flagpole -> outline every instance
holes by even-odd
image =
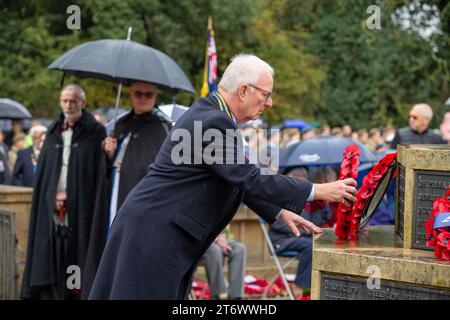
[[[208,53],[209,41],[210,33],[212,29],[212,17],[210,16],[208,17],[207,32],[207,37],[205,54],[205,58],[204,73],[202,87],[200,93],[201,96],[204,97],[208,94],[209,90],[208,81],[208,64],[209,66],[208,59]]]

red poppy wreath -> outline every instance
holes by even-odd
[[[360,154],[360,150],[358,146],[353,144],[346,148],[343,155],[344,157],[341,166],[339,180],[350,178],[356,179],[358,174],[358,170]],[[352,211],[353,205],[347,206],[339,202],[336,216],[337,220],[336,221],[335,233],[339,239],[347,239],[349,229],[352,218]]]
[[[371,170],[363,179],[361,188],[359,190],[356,197],[356,201],[353,206],[351,217],[350,225],[348,233],[348,239],[353,240],[359,239],[358,237],[360,222],[362,216],[365,208],[368,202],[372,197],[380,182],[386,173],[386,172],[396,158],[397,153],[392,153],[384,156]],[[395,172],[392,178],[392,180],[395,176]]]
[[[433,209],[430,213],[430,218],[425,223],[425,228],[427,232],[427,240],[426,245],[435,247],[435,257],[440,259],[449,260],[450,262],[450,228],[447,223],[442,223],[450,218],[450,184],[446,193],[443,198],[435,197],[433,204]],[[441,217],[446,219],[437,219]],[[440,220],[442,221],[435,221]]]

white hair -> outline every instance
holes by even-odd
[[[86,96],[84,91],[80,85],[76,84],[70,84],[66,86],[61,90],[61,94],[64,91],[68,90],[75,91],[76,95],[77,95],[78,99],[85,101],[86,100]]]
[[[231,94],[235,93],[241,84],[249,84],[256,85],[259,78],[262,72],[268,72],[274,78],[274,70],[269,64],[256,56],[251,54],[238,54],[232,58],[230,63],[224,72],[220,81],[218,87]]]
[[[421,103],[413,106],[413,109],[418,109],[421,114],[428,119],[430,119],[431,120],[433,116],[433,111],[431,107],[427,104],[423,103]]]
[[[46,127],[42,125],[36,125],[38,126],[34,126],[30,129],[29,133],[32,137],[39,133],[43,133],[47,132],[47,127]]]

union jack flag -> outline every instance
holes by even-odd
[[[212,27],[212,19],[210,16],[208,19],[208,35],[206,51],[205,60],[205,65],[203,83],[201,90],[201,96],[204,97],[213,91],[217,90],[217,80],[218,76],[217,71],[217,54],[215,42],[215,37],[214,39],[215,34]]]

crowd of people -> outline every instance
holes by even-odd
[[[250,150],[249,152],[255,155],[262,151],[267,151],[260,146],[273,145],[280,149],[286,148],[301,141],[313,138],[330,136],[351,138],[354,142],[360,142],[376,155],[384,155],[387,150],[395,150],[398,144],[445,144],[450,143],[450,112],[446,112],[443,116],[439,129],[433,129],[429,127],[433,114],[432,108],[428,104],[421,103],[413,106],[408,117],[409,125],[401,128],[387,127],[362,128],[355,131],[349,123],[342,126],[331,127],[327,124],[324,124],[319,127],[309,125],[298,127],[292,127],[280,125],[276,127],[279,133],[268,139],[264,134],[256,134],[260,128],[265,129],[264,123],[258,122],[251,122],[242,126],[243,135],[245,136],[247,145]]]
[[[60,95],[61,114],[48,128],[40,123],[33,123],[27,135],[16,122],[10,135],[0,134],[0,176],[2,183],[34,188],[30,222],[27,258],[21,294],[23,299],[73,299],[88,298],[96,278],[96,284],[92,298],[119,297],[136,289],[132,278],[120,282],[121,289],[114,288],[107,278],[115,271],[108,263],[109,258],[114,260],[116,271],[129,272],[147,272],[144,267],[134,261],[135,257],[123,252],[121,258],[129,260],[131,270],[121,270],[123,261],[116,261],[115,250],[135,237],[144,236],[137,231],[132,235],[124,234],[133,212],[147,210],[141,202],[152,202],[152,210],[163,210],[172,204],[161,198],[169,198],[169,193],[161,194],[151,186],[148,192],[140,191],[146,183],[158,182],[160,186],[169,186],[163,178],[175,170],[163,162],[168,153],[162,146],[171,142],[167,139],[173,123],[155,113],[158,91],[154,84],[136,81],[130,86],[130,98],[133,107],[128,114],[118,120],[112,133],[107,136],[105,127],[86,109],[87,97],[80,85],[70,84],[62,89]],[[446,114],[438,135],[428,127],[434,114],[427,104],[417,104],[410,110],[408,126],[400,129],[384,128],[361,129],[355,132],[350,125],[294,128],[281,128],[280,132],[269,137],[258,133],[259,124],[251,121],[255,116],[246,114],[243,106],[236,107],[249,93],[259,92],[265,99],[260,103],[265,107],[271,107],[271,92],[256,85],[238,84],[243,91],[240,97],[227,94],[235,91],[225,82],[221,94],[215,93],[209,98],[212,105],[217,101],[221,109],[231,100],[229,113],[241,118],[229,117],[241,127],[245,154],[249,160],[260,153],[288,147],[303,140],[330,135],[348,137],[365,145],[376,155],[395,148],[397,144],[424,143],[446,143],[449,139],[450,113]],[[311,230],[315,227],[334,227],[336,204],[330,196],[317,196],[326,193],[321,186],[328,186],[334,193],[337,174],[336,168],[327,167],[311,172],[302,166],[285,172],[289,178],[276,176],[271,181],[280,185],[284,182],[302,191],[302,198],[293,203],[286,190],[281,188],[278,203],[285,201],[294,212],[302,206],[302,220],[295,220],[289,211],[279,211],[279,207],[263,206],[254,199],[244,199],[244,203],[256,211],[260,210],[273,223],[269,233],[277,251],[296,250],[301,260],[294,283],[306,294],[311,284],[311,267],[312,241],[310,236],[294,237],[292,223],[307,225]],[[227,297],[240,300],[243,296],[243,278],[245,274],[246,252],[245,245],[233,240],[228,233],[211,233],[210,244],[205,238],[205,226],[181,211],[174,219],[175,223],[199,242],[209,246],[194,252],[201,255],[211,287],[212,299]],[[194,271],[186,267],[183,278],[177,280],[177,293],[167,291],[154,295],[160,297],[173,296],[179,298],[188,286]],[[79,266],[82,270],[82,288],[69,289],[67,285],[67,266]],[[184,178],[191,186],[195,181],[187,175],[196,169],[187,165],[172,184],[175,189]],[[237,184],[247,172],[221,172],[222,168],[212,168],[217,175],[227,179],[235,179]],[[227,288],[224,280],[223,261],[226,256],[229,260],[230,275]],[[233,193],[234,189],[228,189],[216,178],[203,184],[219,183],[218,190]],[[194,209],[200,204],[190,200],[194,193],[182,199]],[[103,256],[105,260],[101,276],[95,277]],[[145,232],[154,235],[164,231],[152,227]],[[120,223],[112,224],[120,208],[122,210]],[[272,77],[259,81],[268,88],[271,84]],[[226,226],[221,221],[216,231],[221,231]],[[109,237],[109,251],[103,253]],[[168,260],[168,267],[179,262]],[[261,189],[259,195],[265,195],[267,190]],[[138,247],[145,255],[147,248]],[[341,201],[351,201],[349,195]],[[165,214],[157,218],[164,221]],[[259,188],[269,188],[262,183]],[[354,182],[346,182],[348,188]]]
[[[433,116],[432,108],[428,105],[421,103],[413,106],[408,116],[408,126],[397,129],[390,127],[353,130],[351,125],[347,124],[341,127],[331,127],[327,125],[317,128],[307,125],[300,128],[292,127],[280,127],[279,132],[268,138],[264,135],[258,133],[258,129],[263,127],[260,122],[249,123],[242,126],[247,154],[251,156],[266,152],[270,148],[283,149],[305,140],[320,137],[332,136],[349,138],[364,145],[379,159],[388,152],[394,152],[398,144],[450,144],[450,112],[445,113],[439,130],[432,130],[429,126]],[[310,285],[312,241],[308,235],[299,238],[293,237],[288,228],[282,222],[276,222],[269,227],[269,234],[277,253],[294,250],[298,252],[299,262],[296,276],[294,282],[300,289],[305,289],[306,294]],[[302,214],[304,218],[323,228],[334,227],[336,222],[337,204],[324,201],[318,200],[306,203]],[[285,173],[298,179],[308,180],[317,183],[331,182],[337,180],[339,172],[339,166],[308,167],[301,166],[285,169]],[[388,192],[387,198],[381,203],[377,212],[371,221],[370,225],[394,224],[394,209],[393,204],[394,196]]]
[[[47,129],[40,121],[32,121],[30,130],[25,130],[22,126],[20,121],[14,119],[11,130],[6,132],[0,131],[0,184],[20,186],[32,187],[34,173],[36,169],[38,157],[44,141]]]
[[[348,137],[363,144],[377,156],[383,155],[390,150],[395,150],[397,144],[450,143],[450,112],[446,112],[438,129],[429,129],[429,123],[433,115],[431,107],[425,104],[418,104],[410,111],[414,114],[409,115],[409,126],[398,129],[391,127],[363,129],[353,130],[352,126],[348,124],[338,127],[330,127],[327,123],[318,127],[308,126],[304,128],[288,127],[279,127],[280,135],[268,139],[262,134],[254,134],[254,129],[265,128],[262,122],[250,122],[242,126],[242,131],[246,141],[244,142],[253,156],[260,152],[263,144],[273,145],[280,149],[286,148],[303,140],[325,136]],[[22,127],[20,121],[13,121],[12,129],[6,133],[0,130],[0,180],[1,184],[32,187],[33,176],[37,163],[37,159],[47,132],[47,127],[37,120],[31,122],[31,128],[26,130]],[[165,135],[159,132],[157,140],[153,133],[146,131],[142,134],[148,134],[154,138],[148,140],[143,136],[131,144],[136,150],[143,150],[142,145],[137,145],[136,141],[160,141],[153,144],[153,150],[147,159],[147,154],[135,154],[139,151],[133,151],[135,157],[128,155],[123,168],[126,172],[127,162],[138,162],[140,167],[139,173],[133,180],[132,185],[144,175],[147,169],[146,165],[155,155]],[[119,121],[115,135],[123,140],[125,136],[121,127],[123,122],[128,122],[133,112],[124,119]],[[109,147],[113,138],[106,140],[108,157],[111,162],[116,147]],[[132,187],[121,187],[121,194],[119,202],[119,206]],[[97,121],[106,126],[108,122],[106,118],[99,114],[94,114]],[[165,131],[169,130],[171,123],[167,120]],[[140,86],[152,86],[142,82]],[[137,99],[132,94],[131,99]]]

